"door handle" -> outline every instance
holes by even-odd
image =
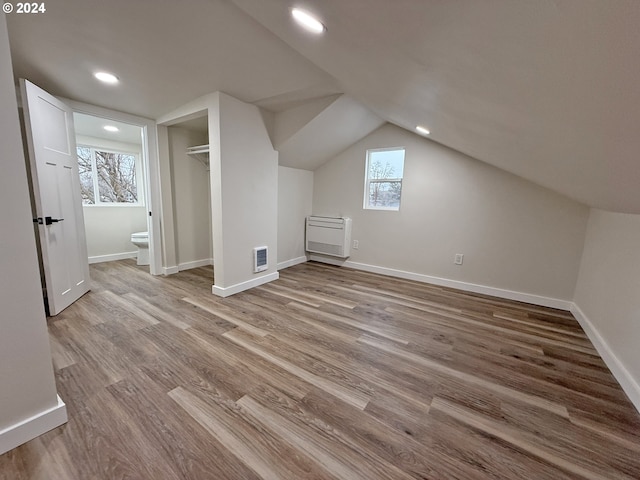
[[[50,225],[53,223],[57,223],[65,220],[63,219],[55,219],[49,216],[48,216],[46,217],[45,218],[45,225]]]
[[[52,225],[50,224],[61,222],[65,220],[63,219],[55,219],[49,216],[46,216],[43,221],[42,217],[38,217],[33,219],[33,223],[36,223],[40,225],[44,224],[47,225]]]

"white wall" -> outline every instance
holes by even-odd
[[[176,215],[167,211],[168,203],[165,191],[172,188],[168,183],[170,150],[167,135],[168,127],[207,114],[210,151],[210,163],[211,227],[213,239],[214,279],[213,293],[223,297],[278,278],[277,269],[278,161],[278,155],[272,146],[265,121],[271,115],[264,115],[259,108],[219,92],[215,92],[196,99],[157,119],[160,151],[161,182],[163,190],[162,210],[164,244],[168,246],[173,240],[173,230],[168,231],[166,226],[177,221]],[[267,246],[269,253],[268,269],[257,274],[253,272],[253,247]],[[164,251],[165,273],[171,273],[178,270],[169,264],[172,254],[167,246]]]
[[[0,454],[43,432],[37,429],[28,431],[17,424],[33,417],[41,416],[58,405],[44,310],[29,195],[9,48],[5,15],[0,16],[0,146],[0,159],[3,169],[0,178],[0,200],[4,205],[2,232],[0,236],[0,269],[3,273],[0,277],[0,330]]]
[[[279,268],[283,268],[306,260],[305,243],[305,217],[312,214],[313,182],[313,172],[304,170],[278,166],[278,260]]]
[[[574,301],[578,308],[574,313],[578,318],[612,371],[640,411],[640,215],[613,213],[592,209],[590,215],[579,276]]]
[[[278,153],[274,151],[259,109],[222,93],[216,93],[209,109],[209,124],[213,229],[215,294],[225,296],[279,277],[276,270],[277,256],[278,170]],[[253,272],[253,247],[267,246],[269,253],[268,270],[257,274]]]
[[[100,138],[78,135],[76,137],[78,145],[85,145],[138,154],[139,160],[137,174],[138,197],[142,206],[120,205],[84,205],[83,207],[88,255],[90,263],[111,260],[137,254],[137,249],[131,242],[130,237],[133,232],[148,231],[147,216],[147,210],[144,204],[144,188],[141,145],[112,141]]]
[[[313,214],[341,215],[353,217],[353,239],[359,240],[359,250],[352,250],[350,261],[460,282],[488,287],[530,295],[529,301],[568,308],[575,287],[588,215],[588,208],[548,190],[388,123],[314,172]],[[371,148],[406,147],[406,153],[401,207],[400,212],[363,210],[364,173],[366,150]],[[456,253],[464,253],[464,264],[458,267],[452,263]]]
[[[117,257],[129,254],[133,255],[137,254],[137,247],[131,243],[131,234],[135,232],[143,232],[148,230],[146,214],[146,208],[142,206],[96,206],[83,206],[89,263],[113,260]]]
[[[173,215],[174,221],[177,263],[180,269],[190,268],[196,266],[209,263],[212,258],[212,224],[211,220],[209,174],[205,165],[194,157],[186,154],[187,148],[192,146],[208,144],[208,135],[191,130],[174,126],[169,128],[169,145],[171,160],[171,170],[173,201]]]

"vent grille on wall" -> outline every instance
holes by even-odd
[[[317,252],[330,255],[339,256],[343,255],[343,245],[336,245],[325,243],[313,241],[309,240],[307,243],[308,246],[307,250],[311,252]]]
[[[254,267],[254,273],[262,272],[268,269],[267,246],[257,247],[253,249]]]

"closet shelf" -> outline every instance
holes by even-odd
[[[203,145],[188,147],[186,153],[191,156],[192,156],[202,163],[205,167],[209,168],[209,144]]]

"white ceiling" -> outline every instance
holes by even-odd
[[[128,143],[142,146],[142,127],[111,120],[106,120],[102,118],[91,115],[79,113],[74,113],[74,127],[76,134],[81,135],[104,139],[111,141]],[[109,132],[103,128],[108,125],[118,127],[118,132]]]
[[[199,96],[218,90],[277,112],[324,95],[346,93],[383,119],[411,130],[420,123],[431,129],[432,139],[595,207],[640,214],[640,27],[640,0],[301,0],[295,4],[320,15],[328,30],[321,38],[309,36],[292,23],[288,13],[292,0],[191,0],[187,2],[58,0],[42,15],[7,15],[16,72],[55,94],[140,115],[155,118]],[[96,84],[89,74],[96,68],[112,70],[122,78],[121,86],[109,88]]]
[[[15,75],[25,77],[53,94],[150,118],[157,118],[198,97],[218,90],[250,103],[277,98],[282,102],[303,97],[306,92],[315,97],[340,92],[334,80],[227,0],[195,0],[168,2],[149,0],[56,0],[47,5],[47,13],[26,15],[10,14],[7,18]],[[92,71],[105,70],[115,73],[122,81],[117,87],[101,85],[92,78]]]

